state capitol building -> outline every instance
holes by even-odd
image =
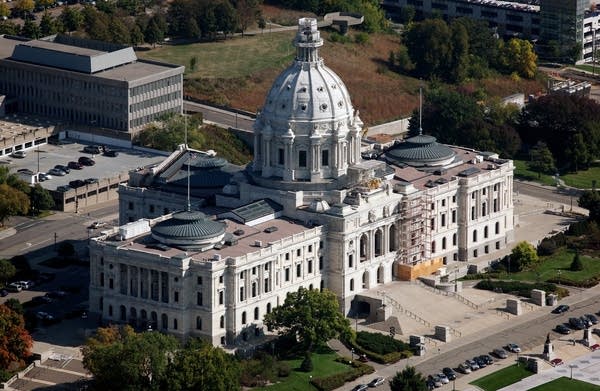
[[[160,164],[131,172],[129,183],[119,188],[121,225],[90,241],[91,266],[90,309],[105,321],[161,330],[183,339],[200,336],[216,345],[232,347],[259,341],[265,334],[262,317],[284,301],[287,293],[303,288],[332,290],[338,297],[341,311],[350,316],[356,309],[355,298],[382,285],[427,276],[452,263],[474,261],[506,247],[513,239],[513,162],[493,153],[440,144],[422,132],[392,146],[375,159],[363,160],[360,147],[363,124],[342,80],[324,63],[318,52],[323,44],[315,19],[300,19],[294,43],[297,51],[295,61],[276,78],[254,126],[254,161],[246,167],[235,166],[214,154],[189,150],[183,145]]]

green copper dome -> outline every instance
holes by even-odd
[[[175,213],[171,218],[158,223],[151,230],[154,238],[162,243],[184,248],[194,248],[217,242],[224,236],[226,227],[224,223],[208,219],[206,215],[198,211],[184,211]]]

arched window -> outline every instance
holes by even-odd
[[[473,242],[477,242],[478,238],[477,237],[477,230],[473,230]]]
[[[436,245],[435,241],[432,241],[431,244],[431,252],[434,253],[436,252]]]
[[[255,307],[254,312],[254,320],[259,320],[259,308],[257,307]]]
[[[382,232],[379,228],[375,233],[375,256],[381,256],[383,252],[383,236]]]
[[[168,328],[168,316],[166,314],[162,314],[161,317],[161,323],[162,329],[167,330]]]
[[[366,234],[363,234],[360,239],[360,260],[361,262],[367,259],[368,253],[368,238]]]
[[[267,303],[267,305],[266,309],[267,313],[270,313],[271,311],[271,303]]]
[[[196,321],[196,329],[201,330],[202,330],[202,318],[199,316],[197,316]]]
[[[446,245],[446,237],[443,237],[442,240],[442,250],[445,250],[447,246]]]
[[[178,328],[178,323],[177,319],[173,319],[173,329],[177,330]]]
[[[500,226],[499,222],[496,222],[495,225],[495,234],[499,234],[500,232]]]
[[[350,279],[350,291],[354,291],[354,279]]]
[[[220,319],[220,328],[224,328],[225,326],[225,320],[224,316],[221,316]]]
[[[384,268],[382,264],[378,269],[377,272],[377,283],[381,284],[382,283],[384,282]]]
[[[396,227],[395,225],[396,224],[392,224],[389,229],[389,237],[388,235],[389,241],[389,251],[396,251],[397,249]]]
[[[241,322],[242,324],[246,324],[247,322],[247,318],[245,310],[243,313],[242,311],[242,315]]]
[[[132,320],[136,320],[137,318],[137,312],[135,308],[131,307],[130,310],[130,319]]]
[[[257,293],[257,286],[256,282],[253,282],[252,285],[252,297],[256,297]]]
[[[368,288],[368,273],[366,272],[364,272],[362,276],[362,288],[364,289]]]
[[[484,238],[488,238],[488,226],[485,226],[484,229]]]
[[[457,234],[455,234],[457,233],[453,234],[452,241],[453,246],[456,246],[457,244]]]

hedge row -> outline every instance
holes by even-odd
[[[353,366],[352,370],[327,376],[320,377],[312,379],[311,384],[319,390],[322,391],[329,391],[341,387],[346,383],[354,380],[364,375],[373,373],[375,371],[373,367],[358,361],[353,361],[347,357],[338,357],[336,361]]]
[[[393,340],[399,342],[405,347],[405,350],[399,351],[395,351],[385,354],[379,354],[375,352],[371,351],[367,349],[363,346],[359,345],[356,340],[343,340],[342,342],[350,349],[354,349],[357,354],[364,354],[371,360],[378,363],[383,364],[395,363],[401,359],[411,357],[412,353],[407,346],[402,341]],[[377,333],[369,333],[372,334],[379,334]],[[386,337],[391,339],[391,337],[383,336]]]
[[[531,297],[531,291],[534,289],[539,289],[544,291],[547,293],[556,293],[561,297],[566,296],[565,290],[558,287],[555,284],[547,282],[529,283],[518,281],[496,281],[487,279],[489,280],[482,280],[475,285],[475,288],[480,289],[494,291],[500,291],[503,293],[507,293],[516,292],[518,296]]]
[[[552,283],[570,286],[582,288],[590,288],[597,285],[600,281],[600,279],[597,277],[582,281],[577,281],[573,280],[563,277],[559,278],[553,278],[547,281]]]
[[[401,352],[409,349],[409,346],[403,342],[395,339],[388,335],[387,335],[362,331],[356,333],[356,343],[365,350],[379,354],[384,355],[395,352]]]

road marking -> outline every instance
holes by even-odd
[[[37,243],[28,243],[30,242],[24,243],[27,245],[21,250],[27,250],[31,248],[32,247],[34,247],[50,241],[53,239],[49,238]]]
[[[25,222],[17,225],[13,228],[24,230],[25,230],[37,225],[42,224],[46,221],[40,220],[32,222]]]

